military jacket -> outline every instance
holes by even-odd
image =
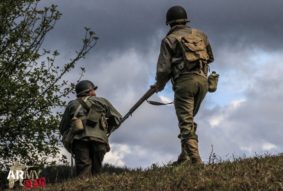
[[[97,141],[104,143],[108,145],[108,137],[107,135],[110,129],[115,129],[119,124],[122,117],[121,115],[113,106],[107,99],[100,97],[92,96],[87,98],[85,102],[88,107],[94,106],[96,112],[99,118],[97,122],[98,124],[91,127],[85,123],[88,123],[84,120],[88,114],[89,110],[86,107],[82,106],[78,112],[76,116],[81,118],[83,120],[85,128],[82,132],[75,134],[74,139],[89,140]],[[74,113],[81,103],[78,99],[83,99],[86,97],[82,97],[75,100],[70,101],[67,106],[63,115],[60,125],[60,133],[63,135],[65,131],[71,128],[71,120],[74,116]]]
[[[159,86],[160,90],[162,90],[167,82],[174,77],[174,62],[177,61],[182,62],[183,57],[181,48],[179,47],[179,43],[177,37],[181,37],[186,35],[186,34],[191,32],[193,30],[198,36],[202,38],[206,46],[207,53],[208,55],[208,59],[206,63],[206,65],[212,62],[213,62],[214,59],[212,51],[211,46],[205,33],[197,29],[193,29],[188,26],[184,25],[177,25],[171,28],[171,29],[161,43],[160,52],[157,64],[156,81]],[[196,67],[191,67],[191,72],[195,72],[198,73],[200,69],[199,69],[196,64]],[[207,75],[207,70],[203,72]]]

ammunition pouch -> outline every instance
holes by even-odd
[[[207,77],[208,69],[208,64],[205,62],[199,60],[197,61],[192,62],[182,61],[177,63],[173,63],[172,74],[173,81],[177,79],[179,77],[184,74],[197,74],[202,76],[206,78]]]
[[[103,108],[101,108],[97,105],[93,103],[90,103],[88,104],[84,102],[84,103],[82,102],[83,107],[86,109],[87,109],[88,113],[85,120],[85,126],[91,128],[96,128],[97,126],[102,130],[107,130],[108,127],[106,117],[104,113]]]
[[[74,117],[71,119],[71,128],[74,133],[74,134],[82,132],[84,129],[83,121],[80,119],[82,118]]]
[[[85,137],[89,137],[94,139],[97,141],[104,143],[108,143],[108,139],[107,135],[108,131],[108,127],[107,118],[106,119],[104,108],[98,103],[94,102],[91,100],[84,102],[81,99],[81,103],[84,108],[87,109],[88,113],[84,120],[83,119],[84,127],[84,133],[83,133]]]
[[[71,128],[74,134],[76,134],[82,132],[84,129],[83,119],[86,117],[82,116],[78,117],[78,115],[82,105],[82,103],[86,103],[84,102],[90,97],[88,96],[83,99],[85,100],[81,100],[79,99],[80,104],[77,108],[72,119],[71,120]]]

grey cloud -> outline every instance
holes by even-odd
[[[242,93],[245,95],[245,101],[238,106],[231,110],[231,106],[227,105],[220,107],[218,106],[211,109],[204,108],[200,114],[199,118],[203,119],[201,126],[206,128],[200,130],[200,139],[204,141],[201,144],[206,154],[208,150],[209,145],[214,145],[216,149],[216,153],[222,156],[234,154],[240,156],[246,154],[252,155],[256,153],[261,154],[268,152],[262,147],[267,143],[275,145],[276,148],[269,150],[270,153],[275,153],[282,152],[283,147],[281,139],[282,129],[281,117],[283,105],[280,101],[282,98],[282,79],[281,74],[283,71],[281,66],[274,68],[275,69],[270,68],[263,71],[257,70],[259,73],[250,74],[250,78],[255,78],[253,81],[253,86]],[[212,116],[223,116],[219,123],[213,128],[210,122]],[[242,148],[252,148],[250,153]],[[276,66],[278,62],[273,61],[275,66]]]
[[[70,1],[73,3],[68,3],[61,1],[59,5],[63,14],[62,21],[58,23],[58,27],[56,33],[63,33],[65,37],[63,37],[62,41],[66,41],[68,39],[76,39],[81,37],[78,35],[83,27],[86,26],[91,27],[98,35],[100,39],[98,44],[99,50],[106,52],[113,50],[119,50],[131,47],[140,48],[147,44],[151,41],[151,37],[160,29],[154,25],[160,20],[161,12],[156,14],[158,2],[154,2],[130,1],[122,0],[124,1],[85,1],[81,2],[75,1]],[[55,34],[54,38],[56,38]]]
[[[213,2],[209,1],[194,2],[195,7],[191,7],[192,16],[196,17],[193,23],[208,32],[212,42],[216,46],[228,44],[233,46],[238,44],[242,44],[247,47],[258,46],[272,50],[278,48],[282,48],[281,42],[277,40],[282,39],[281,32],[282,34],[282,20],[283,2],[275,0],[267,1],[262,0],[258,1],[247,1],[243,0],[235,1],[218,0]]]
[[[133,47],[146,51],[149,44],[156,38],[161,39],[168,29],[165,25],[165,15],[168,8],[173,5],[178,4],[183,6],[187,9],[192,20],[192,26],[202,29],[207,32],[214,48],[227,44],[235,44],[239,43],[245,46],[259,46],[271,50],[283,47],[280,42],[283,25],[282,13],[283,11],[283,2],[276,0],[267,1],[259,0],[246,1],[242,0],[235,1],[217,0],[212,2],[208,0],[198,1],[184,1],[180,0],[172,2],[168,0],[156,1],[132,1],[128,0],[114,1],[104,1],[100,0],[92,1],[55,1],[58,5],[63,14],[61,21],[59,21],[53,34],[49,40],[60,43],[69,47],[73,46],[74,41],[69,39],[79,39],[82,35],[82,28],[85,26],[91,27],[96,31],[100,38],[97,48],[97,52],[108,52],[114,50],[122,50]],[[160,37],[160,30],[162,35]]]

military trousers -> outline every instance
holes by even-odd
[[[184,74],[175,80],[173,84],[173,88],[175,93],[174,101],[175,109],[179,124],[180,132],[179,137],[182,143],[186,142],[190,139],[194,139],[198,141],[198,137],[196,133],[197,125],[194,120],[194,116],[196,115],[205,96],[208,90],[208,85],[207,78],[197,74]]]
[[[95,175],[99,173],[100,173],[102,166],[102,162],[105,154],[107,150],[106,145],[95,141],[78,140],[74,140],[73,145],[73,153],[75,156],[76,171],[76,175],[79,177],[85,177]]]

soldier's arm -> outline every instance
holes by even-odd
[[[163,39],[161,44],[159,58],[158,58],[156,74],[156,83],[158,90],[159,91],[163,90],[166,84],[170,78],[171,76],[171,58],[172,58],[170,45],[168,40],[166,38],[164,39]]]
[[[207,35],[203,34],[205,35],[206,45],[207,52],[209,56],[208,63],[210,63],[214,61],[214,58],[212,50],[211,45],[208,39]]]
[[[108,126],[112,129],[118,126],[119,125],[122,118],[122,116],[116,109],[107,99],[103,99],[105,103],[107,113],[106,111],[106,117],[108,118],[107,123],[108,121]]]
[[[207,50],[209,57],[208,63],[210,63],[214,61],[214,58],[211,46],[212,45],[208,44],[207,49]]]

